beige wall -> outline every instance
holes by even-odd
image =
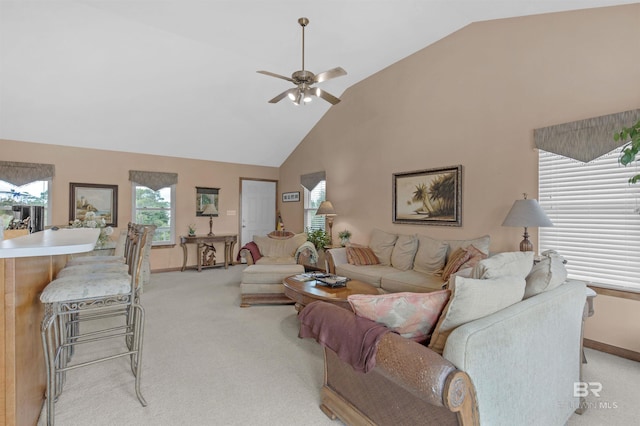
[[[438,238],[465,238],[491,234],[493,251],[517,250],[523,229],[500,227],[513,201],[526,192],[537,199],[537,155],[533,141],[533,129],[550,125],[633,109],[640,107],[640,4],[627,6],[499,20],[473,24],[383,70],[349,89],[341,96],[342,102],[331,108],[282,166],[280,172],[280,191],[299,191],[299,175],[325,169],[327,176],[327,196],[336,209],[334,241],[338,231],[347,228],[353,232],[352,241],[366,244],[372,227],[402,233],[422,233]],[[447,166],[463,164],[463,227],[447,227],[398,225],[392,223],[392,173]],[[607,343],[639,351],[640,305],[636,302],[636,309],[629,321],[634,324],[635,334],[608,338]],[[593,323],[603,321],[602,327],[587,329],[587,338],[605,342],[600,332],[616,325],[607,321],[615,304],[599,304]],[[283,219],[289,228],[302,229],[302,203],[286,203],[281,206]],[[537,231],[532,229],[533,243],[537,243]]]
[[[176,235],[186,235],[190,223],[196,223],[198,234],[207,234],[209,229],[209,218],[195,216],[195,186],[220,188],[219,205],[220,216],[213,218],[213,230],[215,234],[238,233],[240,213],[240,177],[278,180],[278,168],[185,159],[99,150],[75,148],[51,145],[0,140],[1,160],[55,164],[55,176],[52,183],[52,224],[65,225],[69,219],[69,182],[118,185],[118,230],[125,229],[131,218],[131,183],[128,179],[130,170],[173,172],[178,174],[178,182],[176,190]],[[152,249],[151,266],[153,270],[175,268],[182,265],[182,250],[178,239],[176,247]],[[195,264],[194,248],[190,245],[189,264]],[[221,262],[224,258],[222,250],[218,250],[217,257]],[[236,215],[227,215],[231,211],[235,211]]]

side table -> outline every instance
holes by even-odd
[[[237,241],[237,234],[227,234],[223,235],[217,235],[211,236],[207,235],[185,236],[180,236],[180,244],[183,249],[183,263],[181,271],[187,270],[187,260],[188,256],[187,247],[188,244],[195,244],[197,261],[196,269],[200,272],[202,268],[223,267],[228,270],[228,266],[233,263],[232,258],[235,245]],[[215,255],[216,251],[213,243],[224,243],[224,263],[217,263]]]

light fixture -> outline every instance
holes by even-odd
[[[215,214],[216,217],[218,215],[218,211],[215,205],[213,204],[207,204],[204,209],[202,213],[203,216],[209,216],[210,218],[209,222],[210,226],[210,231],[207,236],[214,236],[213,232],[212,231],[212,222],[213,224],[212,218]]]
[[[316,212],[316,215],[322,215],[326,218],[329,229],[329,235],[331,243],[333,245],[332,232],[333,220],[336,215],[334,207],[330,201],[323,201]]]
[[[524,199],[515,201],[501,226],[520,227],[524,227],[523,239],[520,244],[520,251],[533,251],[533,244],[528,240],[529,235],[527,229],[529,227],[551,227],[553,224],[535,199],[527,199],[527,194],[523,193]]]

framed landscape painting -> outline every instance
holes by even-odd
[[[85,215],[89,212],[94,212],[96,220],[104,218],[107,226],[117,227],[117,205],[118,185],[112,185],[92,184],[78,183],[70,183],[70,195],[69,218],[70,222],[76,220],[85,221]]]
[[[462,182],[462,165],[448,167],[400,173],[393,174],[393,223],[417,224],[451,226],[461,226],[462,196],[461,186]]]

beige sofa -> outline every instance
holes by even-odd
[[[376,256],[380,263],[372,265],[357,265],[349,263],[347,257],[347,248],[330,249],[326,251],[326,260],[328,272],[365,282],[379,288],[384,292],[429,292],[441,289],[445,281],[443,277],[443,271],[447,263],[449,256],[459,248],[467,248],[472,245],[486,256],[489,252],[490,239],[489,235],[467,240],[439,240],[423,235],[410,235],[394,234],[374,229],[368,246]],[[462,269],[474,265],[465,265]]]
[[[478,263],[471,274],[476,278],[465,278],[457,275],[450,282],[451,296],[438,321],[429,345],[423,345],[394,333],[386,333],[378,343],[374,367],[366,373],[358,372],[339,355],[340,346],[335,351],[325,347],[325,381],[321,393],[321,409],[331,418],[339,417],[345,424],[408,425],[564,425],[573,412],[582,406],[574,390],[575,383],[581,381],[580,371],[582,332],[586,293],[585,283],[567,280],[562,258],[553,252],[543,253],[542,260],[533,265],[533,253],[501,253]],[[345,309],[326,310],[333,320],[329,322],[320,317],[316,324],[336,324],[319,332],[322,336],[339,334],[354,339],[358,334],[351,320],[354,314]],[[400,310],[409,308],[397,305],[392,313],[402,316]],[[386,321],[390,315],[385,311],[379,321]]]

